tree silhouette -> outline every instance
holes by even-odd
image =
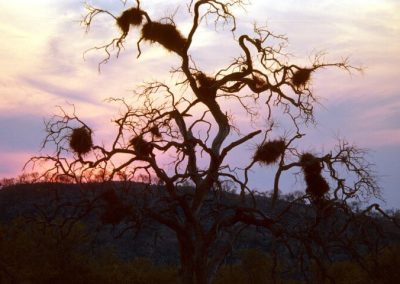
[[[152,11],[144,11],[139,0],[131,7],[124,3],[125,10],[119,15],[89,5],[83,23],[88,29],[100,14],[112,16],[122,33],[105,45],[93,49],[105,51],[106,56],[99,66],[109,61],[113,54],[119,55],[131,30],[141,30],[137,44],[139,63],[141,54],[151,49],[149,45],[143,48],[144,42],[164,47],[179,64],[173,71],[174,76],[184,79],[168,83],[156,81],[147,83],[135,90],[137,103],[131,104],[127,100],[114,98],[109,100],[120,103],[124,111],[114,120],[117,132],[110,145],[97,145],[92,139],[93,131],[74,113],[70,114],[63,110],[46,123],[47,135],[43,146],[56,145],[53,155],[33,157],[31,163],[45,162],[49,167],[42,175],[58,181],[61,177],[78,183],[87,182],[95,172],[103,180],[141,181],[147,185],[159,183],[162,193],[156,194],[151,186],[142,192],[143,202],[130,206],[117,201],[113,203],[103,195],[110,209],[101,217],[114,225],[125,220],[128,227],[140,229],[147,222],[154,222],[164,225],[174,232],[179,243],[180,263],[180,275],[183,283],[212,283],[217,271],[243,230],[250,226],[257,227],[272,240],[273,263],[280,258],[291,259],[286,276],[296,275],[297,279],[311,280],[311,267],[317,267],[324,279],[331,279],[325,265],[339,254],[358,261],[363,268],[362,255],[380,240],[379,225],[372,220],[371,212],[382,212],[377,203],[355,213],[350,202],[370,196],[379,197],[379,190],[369,163],[364,158],[365,151],[341,140],[336,148],[324,154],[303,153],[296,148],[297,142],[304,138],[303,128],[313,126],[316,99],[310,87],[310,80],[314,73],[326,67],[336,67],[349,72],[360,70],[349,64],[346,59],[336,62],[326,62],[320,53],[315,56],[308,67],[290,63],[291,57],[283,50],[288,40],[283,36],[274,34],[266,28],[255,25],[252,34],[236,34],[238,22],[234,15],[235,8],[245,5],[244,0],[198,0],[188,2],[186,17],[192,19],[189,34],[183,34],[172,18],[152,19]],[[200,25],[210,21],[218,34],[218,27],[229,26],[233,32],[232,45],[238,45],[241,51],[240,55],[213,74],[209,74],[197,67],[191,48]],[[257,165],[264,165],[262,171],[275,171],[271,199],[263,198],[252,191],[249,185],[249,174]],[[294,172],[303,177],[307,187],[302,195],[285,202],[278,200],[283,175]],[[245,145],[254,145],[255,141],[260,142],[253,153],[249,153],[246,167],[238,167],[227,162],[228,158]],[[231,102],[237,103],[246,115],[251,131],[244,133],[234,125],[235,116],[229,116]],[[273,121],[278,115],[290,120],[291,128],[283,137],[275,135],[277,128]],[[262,128],[256,128],[252,122],[260,119],[259,109],[269,119]],[[241,193],[236,195],[225,189],[228,183]],[[275,279],[277,272],[264,277]]]

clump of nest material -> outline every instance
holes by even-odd
[[[285,140],[281,139],[277,139],[279,140],[274,140],[266,142],[258,146],[253,158],[254,161],[264,164],[269,165],[274,163],[278,161],[279,158],[283,155],[286,148]]]
[[[160,44],[165,48],[170,51],[172,51],[180,55],[183,55],[187,40],[186,40],[173,24],[165,24],[157,22],[147,22],[142,29],[142,38],[149,41],[153,43],[156,42]]]
[[[141,136],[136,136],[130,140],[130,143],[133,147],[138,157],[148,157],[151,153],[153,149],[153,145],[149,142],[142,138],[144,137]]]
[[[327,182],[321,173],[322,169],[322,165],[320,160],[313,155],[309,153],[304,153],[300,159],[300,164],[303,170],[304,174],[305,181],[307,185],[306,192],[310,194],[313,199],[317,201],[322,200],[324,196],[329,190],[329,186]]]
[[[125,37],[128,33],[131,25],[133,26],[137,26],[141,25],[143,17],[143,11],[137,8],[131,8],[129,9],[124,11],[116,20],[116,22],[118,26],[121,30]]]
[[[318,158],[317,158],[313,155],[310,153],[304,153],[303,155],[302,153],[300,160],[300,164],[305,174],[313,175],[320,174],[322,170],[322,166],[321,163]]]
[[[154,126],[149,129],[150,133],[154,136],[152,137],[158,138],[162,138],[162,136],[159,129],[155,124]]]
[[[195,74],[195,76],[201,97],[208,99],[214,99],[216,96],[217,91],[214,85],[215,85],[216,80],[213,78],[206,75],[202,72],[199,72]]]
[[[256,88],[260,88],[264,87],[267,83],[265,79],[259,75],[257,74],[252,74],[252,78]]]
[[[91,130],[86,127],[79,127],[81,128],[76,128],[72,130],[72,134],[70,135],[70,139],[69,144],[71,149],[78,154],[81,155],[88,153],[91,149],[93,145],[91,134]]]
[[[252,75],[252,79],[247,83],[250,89],[254,92],[258,93],[265,90],[268,84],[266,80],[260,74],[254,73]]]
[[[311,73],[314,70],[305,68],[301,68],[294,72],[294,73],[292,77],[292,84],[297,87],[301,87],[305,86],[310,79]]]

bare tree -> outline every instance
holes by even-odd
[[[350,72],[360,70],[348,64],[346,59],[331,63],[325,61],[323,55],[317,54],[308,67],[289,63],[291,57],[285,53],[286,37],[272,33],[266,28],[255,25],[252,34],[236,34],[237,20],[234,15],[234,8],[245,6],[244,0],[197,0],[188,2],[186,16],[192,20],[189,34],[182,35],[172,17],[153,19],[150,11],[145,11],[138,0],[131,8],[124,3],[125,10],[119,15],[88,5],[88,13],[82,21],[88,29],[99,14],[107,15],[114,18],[122,33],[103,46],[93,48],[105,51],[106,56],[99,66],[121,52],[131,29],[141,30],[141,35],[137,42],[138,61],[143,51],[143,42],[162,46],[178,61],[179,67],[173,69],[174,78],[184,78],[173,83],[149,82],[138,88],[135,95],[139,104],[116,98],[109,99],[122,105],[123,110],[114,121],[117,130],[114,140],[108,145],[93,145],[91,128],[74,113],[62,111],[47,122],[47,135],[43,147],[52,144],[56,149],[54,154],[31,158],[32,163],[44,162],[50,167],[42,174],[55,180],[63,177],[81,184],[100,171],[103,180],[121,179],[162,184],[163,193],[156,196],[148,189],[147,193],[153,197],[146,202],[129,208],[114,206],[111,210],[122,210],[120,216],[109,223],[118,223],[125,218],[134,227],[148,220],[164,225],[174,232],[178,241],[181,267],[180,273],[183,283],[211,283],[220,265],[231,250],[236,239],[246,227],[255,226],[263,229],[275,245],[273,251],[274,259],[290,256],[305,280],[310,279],[310,268],[314,262],[320,271],[325,271],[325,261],[330,261],[335,253],[341,252],[363,264],[361,247],[376,244],[379,234],[378,226],[371,225],[370,212],[380,208],[375,204],[361,212],[355,212],[349,204],[356,199],[372,196],[379,197],[379,191],[370,165],[364,158],[365,152],[341,140],[336,149],[324,154],[302,153],[296,149],[296,143],[305,136],[301,128],[313,126],[316,98],[309,87],[311,75],[323,68],[334,67]],[[208,74],[197,67],[191,50],[199,25],[204,22],[213,23],[216,33],[220,26],[230,26],[232,31],[232,44],[240,47],[242,53],[214,74]],[[275,166],[262,169],[275,172],[271,199],[259,198],[249,187],[249,173],[259,164]],[[307,187],[303,194],[284,203],[278,201],[282,177],[294,173],[304,178]],[[227,163],[227,159],[235,149],[260,140],[255,153],[250,153],[246,166],[240,167]],[[227,115],[231,102],[239,103],[249,122],[249,132],[244,133],[234,125],[234,116]],[[283,136],[274,135],[277,128],[273,122],[278,114],[290,120],[293,129]],[[261,128],[255,128],[253,122],[260,118],[258,109],[267,114],[268,122]],[[227,183],[240,190],[240,195],[231,194],[224,189]],[[331,276],[324,273],[325,280]],[[276,273],[265,277],[275,277]]]

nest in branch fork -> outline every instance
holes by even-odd
[[[116,22],[119,28],[120,28],[124,35],[127,35],[129,31],[130,27],[130,25],[134,26],[138,26],[141,25],[143,17],[143,11],[137,8],[131,8],[129,9],[124,11],[116,20]]]
[[[305,181],[307,185],[306,192],[311,195],[314,200],[319,200],[323,199],[324,195],[329,191],[329,186],[327,182],[324,177],[320,174],[305,174]]]
[[[300,164],[303,170],[304,174],[305,181],[307,185],[306,192],[311,195],[314,200],[318,200],[323,199],[324,195],[329,191],[329,186],[326,180],[321,174],[322,168],[322,164],[320,160],[310,153],[304,153],[300,158]]]
[[[310,153],[304,153],[303,155],[302,153],[300,160],[300,164],[305,174],[313,175],[321,173],[322,167],[320,160]]]
[[[91,131],[86,127],[79,127],[81,128],[77,128],[73,129],[71,136],[70,134],[70,139],[69,144],[71,149],[78,154],[82,155],[88,153],[91,149],[93,145],[91,134]]]
[[[154,126],[150,128],[150,132],[153,136],[154,137],[158,138],[162,138],[162,136],[159,129],[155,124]]]
[[[264,78],[263,79],[260,75],[256,74],[252,74],[252,78],[256,88],[260,88],[264,87],[267,83]]]
[[[216,89],[214,85],[216,81],[214,78],[208,76],[201,72],[198,72],[195,76],[198,86],[201,96],[205,98],[209,98],[214,99],[216,96]]]
[[[292,82],[294,86],[299,87],[305,86],[310,79],[311,73],[313,71],[312,69],[302,68],[300,69],[299,69],[295,72],[294,73],[292,77]]]
[[[170,24],[165,24],[157,22],[148,22],[143,26],[142,31],[142,38],[152,43],[156,42],[160,44],[165,48],[170,51],[174,52],[182,56],[187,41],[177,29],[174,25]]]
[[[285,141],[282,139],[277,139],[279,140],[274,140],[266,142],[265,143],[258,146],[254,156],[253,159],[255,161],[267,165],[275,163],[284,153],[286,146]]]
[[[130,143],[133,147],[138,157],[146,157],[150,155],[153,149],[153,145],[149,142],[145,140],[140,136],[136,136],[130,140]]]

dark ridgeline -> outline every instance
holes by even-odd
[[[9,224],[14,220],[20,218],[25,219],[29,223],[51,222],[57,219],[76,219],[77,223],[82,223],[95,240],[95,245],[91,244],[94,255],[106,248],[114,248],[121,259],[130,260],[140,257],[150,258],[156,265],[179,265],[179,255],[178,244],[173,232],[167,228],[157,223],[147,219],[140,229],[132,227],[132,216],[138,207],[145,208],[147,203],[157,203],[161,206],[166,205],[162,200],[167,198],[164,186],[130,182],[104,182],[102,183],[74,184],[48,183],[18,184],[4,187],[0,192],[0,224]],[[285,226],[301,227],[314,219],[317,213],[312,205],[299,202],[292,204],[290,199],[279,199],[276,205],[272,208],[270,197],[260,194],[255,197],[265,215],[278,216],[290,206],[290,214],[287,214],[282,222]],[[272,253],[276,248],[272,247],[273,237],[267,230],[261,230],[248,227],[238,236],[238,242],[234,245],[231,257],[244,249],[253,249],[260,250],[266,253]],[[379,222],[387,232],[386,242],[397,243],[400,239],[400,232],[384,218],[376,216],[370,218],[370,223]],[[218,206],[230,207],[242,202],[242,196],[228,190],[220,193],[218,202]],[[204,226],[211,227],[213,220],[212,205],[203,208]],[[349,218],[339,208],[324,222],[333,222],[344,221]],[[333,259],[340,260],[348,258],[339,250],[334,254]],[[195,190],[191,187],[181,187],[179,192],[183,195]],[[352,232],[353,228],[348,226],[348,236],[357,232]],[[131,228],[124,235],[118,235],[127,228]],[[252,196],[246,196],[247,202],[251,202]],[[228,258],[228,262],[237,260]],[[208,200],[213,200],[212,194]],[[340,223],[336,224],[340,229]]]

